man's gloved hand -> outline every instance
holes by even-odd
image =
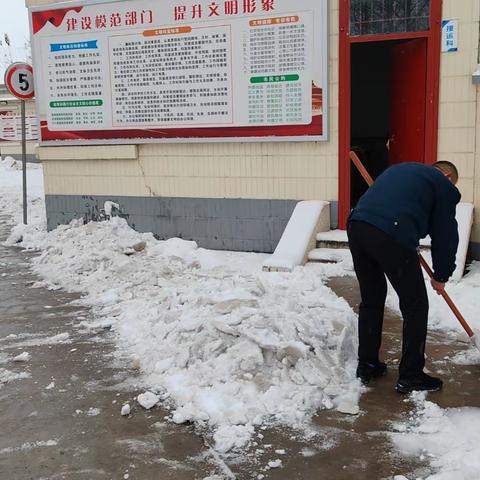
[[[438,295],[441,295],[445,288],[445,284],[444,282],[440,282],[432,278],[431,281],[432,288],[435,290]]]

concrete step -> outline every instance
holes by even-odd
[[[350,253],[348,249],[342,249],[339,247],[334,248],[318,248],[311,250],[308,254],[308,262],[327,263],[338,263],[342,262],[350,257]]]
[[[330,231],[318,233],[316,238],[317,240],[317,249],[348,249],[348,239],[346,231],[342,230],[330,230]],[[420,246],[421,250],[430,250],[431,246],[431,240],[428,236],[420,241]]]

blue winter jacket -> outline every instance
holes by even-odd
[[[381,174],[367,192],[362,196],[350,215],[349,220],[365,222],[375,226],[390,235],[400,244],[413,251],[417,249],[420,239],[429,234],[432,240],[431,248],[435,280],[446,282],[455,269],[455,260],[458,243],[458,227],[455,217],[457,204],[460,200],[461,196],[457,188],[436,168],[417,163],[403,163],[391,167]]]

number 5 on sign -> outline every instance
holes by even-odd
[[[5,75],[5,84],[12,95],[23,100],[34,98],[34,91],[33,70],[31,66],[25,63],[14,63],[7,68]]]
[[[22,149],[23,183],[23,223],[27,225],[27,192],[26,169],[26,137],[25,114],[25,101],[34,97],[34,91],[33,70],[31,66],[25,63],[14,63],[8,67],[5,73],[5,84],[12,95],[20,99],[21,107],[22,135]]]

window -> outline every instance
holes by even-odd
[[[429,30],[429,22],[430,0],[350,0],[350,35],[352,36],[425,31]]]

